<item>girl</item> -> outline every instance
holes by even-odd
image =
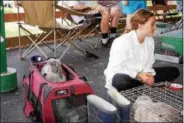
[[[124,34],[116,39],[115,40],[112,45],[110,52],[110,56],[108,65],[104,73],[106,77],[106,83],[105,87],[108,89],[114,89],[119,91],[132,88],[143,84],[146,84],[151,86],[154,85],[154,82],[168,81],[172,81],[179,76],[179,71],[177,68],[173,67],[164,67],[154,68],[152,67],[154,62],[155,62],[154,55],[154,41],[152,37],[156,29],[156,25],[155,24],[156,20],[154,16],[154,14],[149,11],[144,9],[139,9],[133,16],[131,20],[131,29],[129,33]]]

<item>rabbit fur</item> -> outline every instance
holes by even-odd
[[[45,78],[47,80],[51,82],[65,82],[66,80],[65,76],[62,74],[62,69],[60,60],[53,58],[51,58],[47,60],[47,62],[43,67],[41,71],[41,73]]]

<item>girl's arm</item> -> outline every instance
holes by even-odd
[[[150,46],[149,47],[150,51],[149,49],[148,59],[145,69],[144,68],[143,72],[148,72],[152,74],[154,76],[156,74],[154,68],[153,70],[153,65],[155,61],[154,53],[154,49],[155,47],[153,38],[149,38]]]
[[[127,74],[132,77],[135,78],[138,72],[136,70],[132,69],[131,69],[126,66],[129,61],[128,60],[130,56],[129,56],[132,49],[131,45],[130,45],[128,40],[124,38],[120,38],[122,37],[115,39],[111,48],[109,60],[108,67],[109,68],[113,71],[115,71],[119,73],[122,73]]]

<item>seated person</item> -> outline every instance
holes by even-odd
[[[179,71],[177,68],[173,67],[153,67],[154,61],[155,63],[154,52],[154,40],[152,37],[156,29],[156,24],[155,26],[156,19],[153,13],[149,11],[144,9],[140,9],[135,13],[131,19],[131,31],[124,34],[117,38],[116,38],[111,47],[110,52],[109,62],[107,67],[104,72],[104,73],[106,77],[106,84],[105,86],[107,89],[111,89],[115,90],[120,91],[132,88],[140,85],[145,84],[152,86],[153,86],[155,82],[158,82],[167,81],[171,82],[179,76]]]
[[[100,26],[102,34],[102,39],[101,41],[102,45],[106,46],[110,46],[109,45],[112,40],[109,39],[114,39],[116,36],[116,32],[119,21],[119,17],[121,16],[120,7],[117,1],[106,2],[104,1],[99,1],[95,4],[97,5],[90,5],[90,3],[88,2],[93,2],[95,1],[63,1],[63,4],[67,5],[71,7],[76,10],[80,10],[80,8],[90,7],[92,10],[96,10],[100,13],[101,17],[101,21]],[[84,17],[76,17],[76,16],[74,17],[78,20],[75,22],[79,22],[85,19]],[[111,31],[111,35],[109,37],[109,28],[111,28],[110,31]],[[110,25],[109,26],[110,19],[111,21]],[[112,3],[114,4],[109,4]],[[110,6],[111,5],[113,6]]]
[[[136,0],[138,1],[132,0],[123,0],[122,2],[121,0],[120,6],[121,4],[121,9],[122,13],[126,14],[127,16],[126,21],[126,25],[125,29],[124,33],[125,32],[131,29],[131,25],[130,22],[132,15],[133,17],[134,12],[135,12],[140,9],[144,9],[148,8],[146,6],[146,1],[144,0],[138,0],[140,1]]]

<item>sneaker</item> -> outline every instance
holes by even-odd
[[[111,39],[108,39],[108,42],[104,44],[101,39],[100,43],[101,41],[101,46],[105,47],[109,47],[110,40],[109,42],[109,40]]]

